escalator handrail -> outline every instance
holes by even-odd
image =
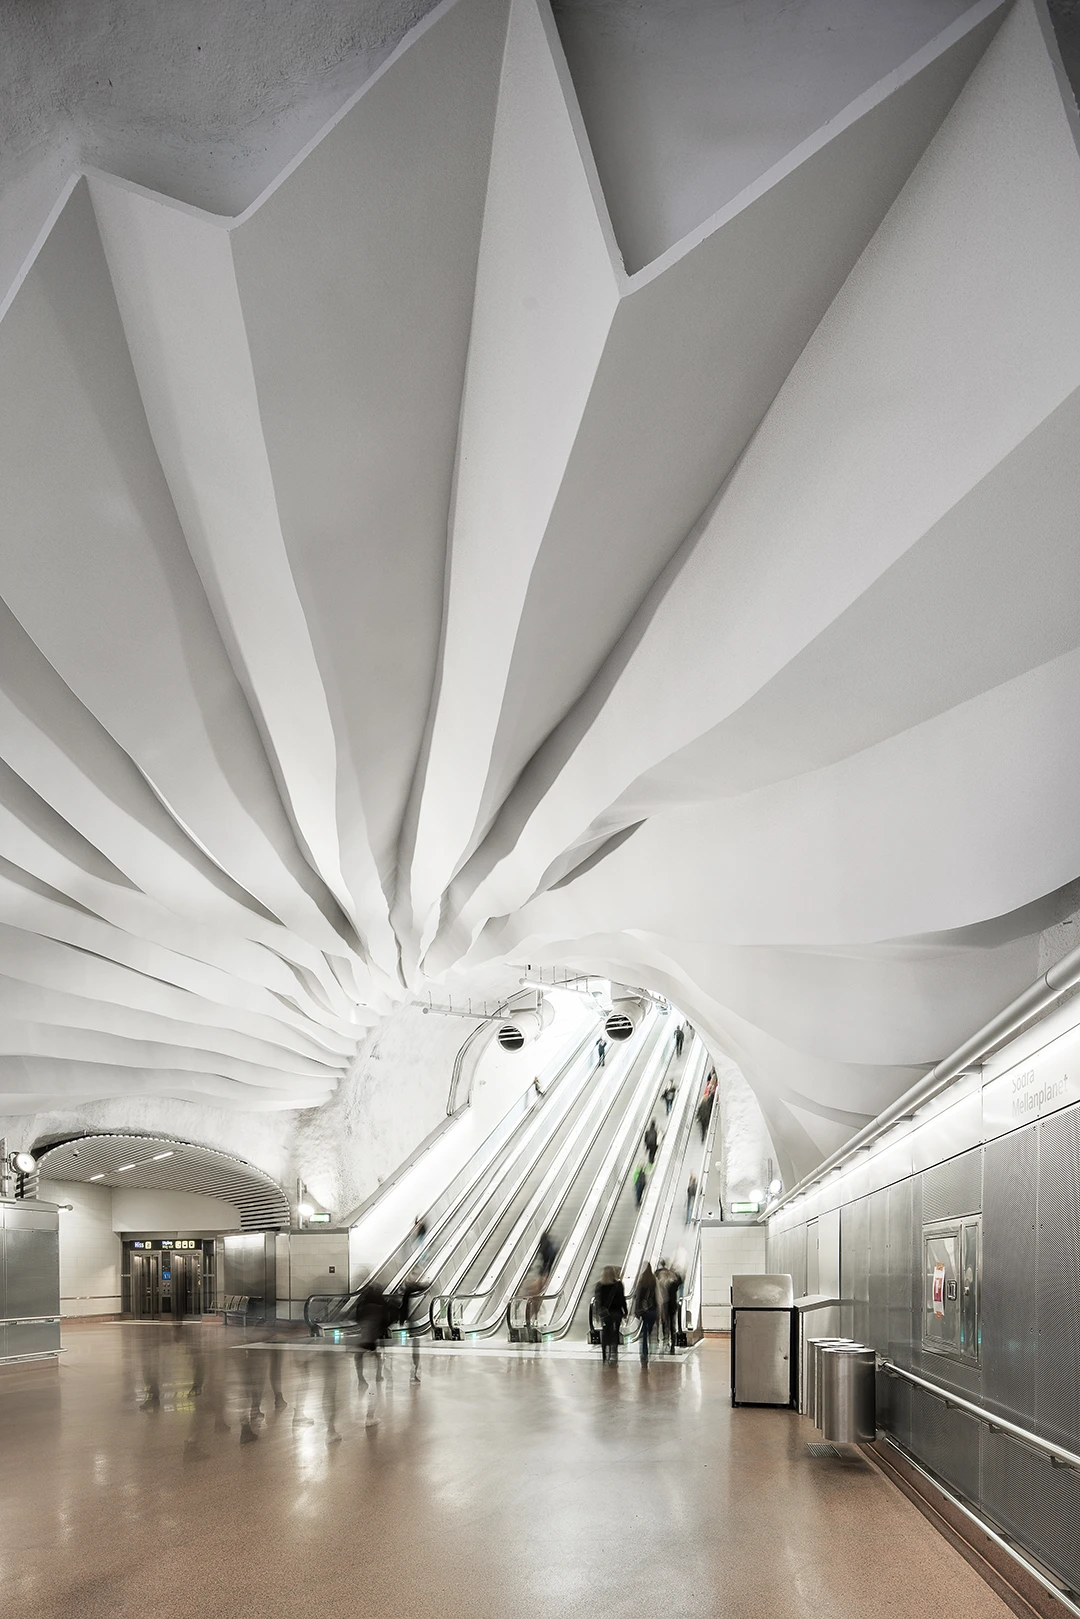
[[[684,1097],[681,1116],[676,1123],[676,1136],[665,1183],[662,1187],[648,1228],[643,1234],[640,1260],[636,1268],[640,1271],[647,1261],[655,1269],[662,1255],[668,1225],[676,1194],[675,1179],[684,1163],[687,1145],[693,1133],[696,1111],[705,1083],[709,1052],[696,1034],[692,1039],[683,1073]],[[634,1253],[638,1232],[636,1228],[627,1252],[628,1259]],[[691,1095],[695,1105],[691,1107],[684,1098]]]
[[[598,1203],[588,1215],[586,1230],[593,1227],[593,1236],[583,1255],[575,1261],[577,1275],[575,1280],[564,1285],[559,1294],[570,1293],[569,1307],[563,1316],[554,1315],[542,1330],[547,1337],[564,1337],[569,1330],[592,1272],[596,1257],[625,1186],[627,1176],[638,1149],[636,1132],[628,1132],[626,1149],[621,1167],[609,1181],[611,1191],[606,1204]],[[650,1118],[660,1091],[660,1084],[667,1077],[673,1054],[663,1033],[654,1052],[650,1053],[649,1063],[659,1051],[661,1059],[649,1085],[642,1076],[641,1090],[648,1101],[647,1113]],[[602,1164],[592,1185],[595,1186],[604,1170]],[[670,1037],[673,1047],[673,1033]]]
[[[545,1214],[542,1224],[549,1225],[554,1221],[571,1190],[583,1164],[595,1141],[597,1135],[617,1104],[622,1090],[621,1086],[614,1092],[597,1128],[582,1154],[577,1167],[567,1178],[553,1208],[549,1208]],[[488,1317],[482,1317],[479,1322],[469,1324],[469,1331],[478,1336],[489,1336],[496,1331],[502,1323],[505,1313],[501,1304],[498,1311]],[[641,1056],[640,1047],[623,1082],[628,1082],[634,1066]],[[645,1047],[645,1032],[652,1032],[653,1025],[651,1021],[643,1029],[642,1047]],[[532,1260],[531,1256],[519,1273],[515,1288]],[[488,1293],[475,1296],[486,1297],[499,1291],[497,1286]],[[651,1045],[645,1064],[651,1060],[653,1052]],[[505,1263],[500,1268],[500,1272],[506,1268]],[[453,1295],[464,1299],[466,1295]],[[554,1173],[555,1165],[549,1175]],[[592,1189],[591,1185],[586,1197]]]
[[[526,1106],[521,1118],[490,1160],[464,1185],[460,1194],[437,1218],[426,1239],[429,1245],[436,1236],[452,1249],[457,1240],[453,1228],[466,1206],[475,1201],[467,1211],[470,1225],[497,1190],[498,1177],[492,1174],[484,1181],[484,1172],[490,1170],[520,1144],[519,1138],[538,1121],[538,1111],[526,1093]],[[575,1046],[543,1093],[545,1099],[563,1083],[595,1041],[595,1024]],[[393,1291],[412,1267],[411,1258],[395,1271],[389,1281],[389,1290]],[[393,1253],[378,1269],[385,1269],[393,1258]],[[398,1253],[405,1244],[400,1242],[393,1252]],[[489,1134],[480,1150],[490,1140]]]
[[[504,1126],[510,1110],[494,1127],[469,1161],[452,1180],[426,1212],[427,1216],[458,1178],[465,1178],[457,1195],[435,1219],[425,1241],[430,1244],[435,1237],[451,1232],[451,1247],[453,1242],[452,1229],[464,1206],[477,1197],[476,1209],[482,1208],[490,1193],[490,1187],[482,1183],[482,1177],[512,1149],[519,1138],[537,1119],[537,1111],[525,1092],[522,1099],[526,1103],[521,1116],[487,1162],[470,1177],[467,1173],[481,1156],[491,1140]],[[545,1099],[560,1085],[595,1041],[596,1023],[583,1034],[544,1090]],[[379,1277],[405,1248],[409,1239],[405,1237],[395,1244],[390,1253],[372,1269],[366,1281]],[[400,1263],[388,1279],[387,1292],[394,1292],[414,1265],[416,1256],[415,1250],[404,1263]],[[354,1306],[359,1289],[353,1289],[343,1297],[341,1315],[346,1314],[349,1306]]]
[[[507,1160],[508,1141],[504,1150],[501,1168],[482,1185],[474,1184],[470,1191],[470,1200],[475,1192],[475,1200],[470,1202],[464,1220],[466,1234],[476,1225],[491,1201],[499,1195],[505,1177],[525,1143],[519,1142]],[[497,1214],[496,1221],[512,1202],[515,1192],[531,1174],[536,1161],[546,1152],[573,1114],[573,1110],[585,1097],[591,1069],[585,1068],[581,1073],[579,1090],[571,1095],[565,1112],[554,1120],[547,1140],[543,1141],[534,1163],[527,1166],[516,1185],[511,1185],[509,1202]],[[592,1044],[593,1031],[578,1046],[557,1077],[558,1082],[565,1081]],[[489,1231],[484,1233],[457,1273],[465,1275],[490,1235]],[[490,1296],[481,1292],[457,1295],[455,1287],[432,1298],[432,1307],[453,1296],[478,1298]],[[454,1234],[444,1241],[444,1254],[451,1255],[462,1239],[460,1234]],[[436,1274],[445,1267],[448,1261],[444,1256],[435,1265]],[[547,1097],[554,1087],[554,1081],[543,1094]],[[529,1116],[535,1123],[537,1115],[534,1109]],[[428,1319],[433,1322],[432,1308],[428,1308]],[[421,1324],[418,1331],[430,1330]]]

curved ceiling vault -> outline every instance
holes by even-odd
[[[454,0],[433,10],[305,153],[239,218],[217,217],[96,171],[73,182],[0,327],[0,1114],[130,1094],[187,1098],[240,1109],[313,1106],[330,1096],[365,1030],[429,980],[529,959],[604,971],[666,991],[741,1066],[758,1093],[787,1175],[804,1172],[1036,973],[1039,932],[1058,918],[1080,862],[1075,796],[1080,706],[1080,299],[1080,169],[1076,120],[1040,3],[946,8],[950,26],[751,176],[706,220],[629,274],[589,143],[603,109],[583,118],[546,0]],[[637,222],[631,267],[668,216],[621,166],[617,215]]]
[[[237,1209],[243,1231],[270,1230],[289,1226],[291,1217],[287,1195],[266,1173],[236,1156],[169,1137],[132,1134],[95,1133],[76,1136],[38,1151],[38,1172],[43,1182],[94,1182],[106,1188],[195,1193],[220,1199]],[[47,1184],[41,1190],[48,1197]]]

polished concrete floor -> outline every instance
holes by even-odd
[[[62,1362],[0,1368],[0,1582],[4,1611],[24,1619],[128,1619],[205,1615],[212,1619],[369,1619],[505,1619],[509,1616],[676,1619],[923,1619],[996,1619],[1008,1609],[898,1491],[863,1460],[819,1460],[808,1455],[809,1425],[789,1412],[729,1408],[727,1345],[710,1340],[682,1364],[654,1362],[646,1373],[629,1357],[616,1369],[569,1357],[428,1356],[414,1384],[407,1354],[389,1356],[387,1380],[359,1389],[351,1354],[293,1346],[245,1349],[240,1329],[119,1324],[68,1327]]]

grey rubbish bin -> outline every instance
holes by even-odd
[[[806,1361],[804,1385],[805,1389],[805,1413],[817,1428],[821,1426],[821,1415],[819,1401],[819,1371],[820,1353],[825,1347],[848,1343],[852,1341],[833,1337],[816,1337],[805,1340]]]
[[[873,1349],[854,1344],[826,1346],[819,1351],[821,1378],[820,1426],[824,1440],[836,1443],[871,1442],[876,1436],[876,1355]]]

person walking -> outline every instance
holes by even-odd
[[[677,1092],[676,1085],[672,1081],[665,1089],[662,1093],[662,1097],[665,1107],[665,1115],[669,1117]]]
[[[683,1277],[675,1266],[666,1266],[661,1291],[661,1308],[664,1327],[664,1336],[669,1352],[674,1353],[679,1335],[680,1295],[683,1283]]]
[[[421,1279],[415,1270],[406,1280],[402,1288],[398,1304],[398,1317],[399,1325],[404,1328],[412,1348],[412,1365],[410,1382],[420,1383],[420,1366],[419,1327],[411,1322],[413,1300],[421,1296],[427,1291],[429,1284]]]
[[[648,1157],[649,1165],[652,1166],[655,1162],[659,1138],[655,1120],[650,1118],[649,1122],[644,1135],[644,1143]]]
[[[678,1058],[682,1055],[684,1040],[684,1030],[681,1024],[676,1027],[674,1039],[675,1053]]]
[[[697,1196],[698,1188],[698,1180],[695,1172],[691,1171],[686,1192],[686,1224],[690,1225]]]
[[[708,1132],[712,1109],[712,1099],[707,1094],[699,1104],[696,1115],[700,1130],[702,1144],[706,1140]]]
[[[621,1328],[628,1311],[623,1283],[617,1277],[614,1267],[608,1266],[603,1269],[600,1282],[596,1286],[594,1294],[595,1309],[600,1322],[602,1363],[617,1364]]]
[[[359,1290],[355,1308],[357,1335],[354,1357],[358,1389],[361,1394],[368,1392],[369,1398],[366,1416],[366,1427],[376,1425],[374,1397],[364,1376],[363,1365],[365,1353],[373,1353],[376,1357],[376,1382],[383,1382],[382,1346],[389,1337],[390,1326],[388,1301],[381,1285],[376,1281],[369,1281]]]
[[[422,1249],[426,1240],[428,1228],[425,1217],[421,1214],[417,1214],[411,1234],[414,1247],[417,1253]]]
[[[641,1206],[647,1183],[647,1175],[644,1165],[639,1163],[634,1175],[633,1182],[636,1208]]]
[[[649,1341],[657,1323],[657,1289],[656,1278],[650,1264],[646,1263],[640,1275],[634,1291],[633,1310],[640,1323],[640,1360],[643,1367],[647,1365],[649,1352]]]
[[[605,1066],[607,1042],[603,1037],[599,1037],[596,1043],[597,1057],[597,1066],[601,1067]]]

